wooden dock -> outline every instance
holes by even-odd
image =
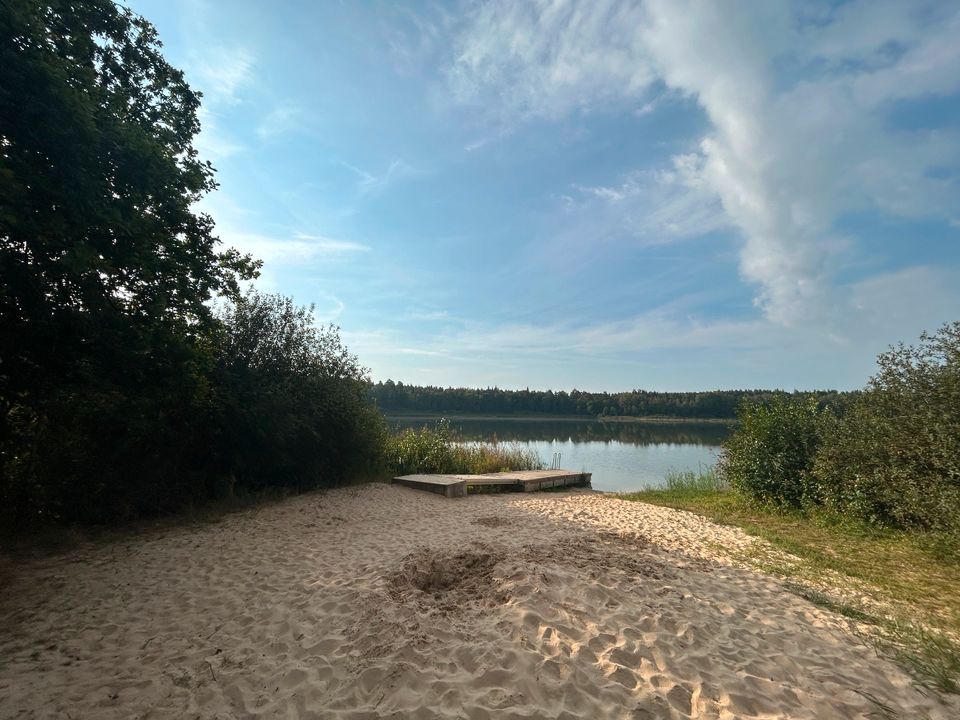
[[[482,474],[456,474],[452,475],[418,474],[395,477],[392,482],[416,489],[442,494],[448,497],[464,497],[470,488],[477,489],[495,489],[503,491],[526,492],[558,487],[582,485],[590,484],[592,473],[554,469]]]

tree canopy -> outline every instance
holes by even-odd
[[[0,484],[0,514],[18,521],[99,521],[168,511],[222,494],[273,487],[302,488],[341,481],[379,458],[382,426],[367,397],[367,374],[341,344],[336,328],[315,329],[311,311],[282,298],[241,293],[242,283],[256,276],[260,263],[220,244],[211,217],[197,210],[197,201],[216,188],[213,169],[194,148],[201,97],[164,58],[156,31],[147,21],[110,0],[11,0],[0,4]]]
[[[216,186],[211,165],[201,160],[192,143],[200,128],[197,113],[201,98],[163,58],[155,29],[142,18],[108,0],[10,0],[0,11],[0,275],[0,332],[7,347],[0,372],[0,396],[5,403],[42,397],[54,384],[89,381],[91,372],[115,371],[119,353],[136,356],[154,333],[190,336],[210,318],[207,302],[212,294],[236,295],[240,279],[253,277],[257,264],[233,250],[220,250],[211,217],[195,210],[194,203]]]

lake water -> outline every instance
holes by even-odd
[[[703,470],[715,465],[720,444],[730,431],[726,425],[703,423],[603,423],[598,421],[508,420],[451,420],[451,425],[465,441],[488,441],[495,438],[501,442],[513,442],[537,452],[547,468],[555,453],[561,453],[560,466],[565,469],[591,471],[593,489],[605,491],[629,491],[662,486],[668,471]],[[431,421],[396,418],[389,421],[394,429],[432,425]]]

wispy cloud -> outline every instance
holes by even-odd
[[[446,354],[439,351],[426,350],[418,348],[400,347],[395,351],[404,355],[411,355],[427,357],[440,357]]]
[[[198,114],[201,124],[201,131],[195,139],[194,144],[202,158],[216,161],[231,157],[245,151],[245,146],[233,138],[231,134],[224,131],[217,119],[217,115],[206,108],[201,108]]]
[[[282,235],[276,236],[244,232],[236,232],[218,225],[218,232],[225,244],[236,248],[244,253],[249,253],[268,264],[297,264],[320,259],[330,260],[370,252],[369,246],[354,242],[301,233],[293,233],[288,236]]]
[[[643,19],[642,9],[637,4],[600,1],[581,6],[573,3],[522,0],[515,2],[493,2],[476,5],[470,20],[470,30],[461,36],[455,51],[456,57],[449,74],[451,88],[458,99],[503,122],[534,118],[558,118],[574,110],[588,110],[599,101],[642,96],[655,78],[642,42],[636,30]]]
[[[256,213],[231,199],[228,195],[221,192],[207,197],[200,201],[198,209],[210,214],[216,222],[216,232],[225,246],[235,248],[243,253],[248,253],[265,262],[268,270],[273,266],[300,265],[314,261],[346,259],[371,252],[373,248],[363,243],[294,230],[270,233],[251,231],[246,228],[256,224]]]
[[[741,383],[745,388],[764,384],[798,388],[862,386],[873,369],[875,355],[886,348],[892,337],[915,338],[919,327],[934,328],[960,314],[960,291],[952,280],[952,270],[919,266],[881,275],[837,288],[849,309],[833,333],[825,334],[815,327],[789,327],[765,317],[710,319],[693,312],[686,302],[673,302],[627,318],[603,321],[575,318],[543,323],[466,321],[451,328],[417,334],[396,330],[349,334],[350,348],[369,359],[378,378],[406,376],[411,369],[401,358],[406,355],[422,356],[416,370],[426,382],[473,386],[500,383],[506,376],[521,384],[537,378],[539,386],[620,389],[641,381],[644,387],[666,389],[709,388]],[[670,381],[671,371],[662,364],[663,357],[693,360],[699,374]],[[598,376],[597,367],[620,367],[621,375]],[[636,371],[647,363],[652,371],[638,379]],[[702,357],[710,357],[709,367],[703,366]]]
[[[192,52],[189,57],[188,71],[189,75],[203,93],[206,101],[221,104],[238,102],[240,90],[251,83],[253,79],[254,57],[246,49],[237,47],[213,46]]]
[[[696,154],[675,155],[669,167],[653,170],[640,170],[629,173],[617,183],[609,186],[574,186],[580,194],[580,199],[568,198],[566,212],[584,216],[585,222],[604,227],[611,233],[618,230],[647,243],[667,242],[674,239],[703,235],[728,227],[730,222],[715,192],[705,184],[701,174],[700,159]]]
[[[452,28],[458,22],[454,9],[438,4],[421,7],[415,11],[401,4],[395,4],[389,7],[393,14],[387,15],[381,28],[384,43],[390,54],[394,71],[400,75],[409,77],[435,73],[437,53],[445,46]]]
[[[438,310],[426,311],[419,310],[406,313],[404,317],[405,319],[417,321],[444,321],[452,319],[450,313],[445,310]]]
[[[256,131],[258,136],[261,140],[268,140],[280,136],[288,135],[299,130],[303,127],[304,113],[302,109],[295,105],[285,104],[275,108],[265,115],[259,124]]]
[[[314,318],[315,322],[319,324],[325,324],[335,322],[342,314],[346,307],[345,303],[333,294],[320,291],[314,291],[312,299],[313,300]]]
[[[895,104],[960,91],[960,8],[935,4],[853,2],[814,10],[804,3],[736,4],[671,0],[571,4],[505,1],[479,5],[460,40],[450,72],[450,89],[463,104],[490,106],[494,125],[555,118],[645,98],[655,81],[698,102],[712,125],[693,153],[674,158],[687,172],[664,185],[678,191],[651,207],[649,200],[658,183],[645,169],[609,185],[580,189],[583,194],[617,208],[628,230],[641,226],[678,234],[710,231],[719,224],[712,209],[697,219],[700,208],[718,207],[743,238],[740,254],[741,276],[758,287],[756,302],[770,320],[784,324],[833,322],[839,299],[833,269],[848,250],[849,239],[836,230],[837,219],[860,211],[949,221],[960,199],[956,183],[937,169],[960,167],[960,134],[956,129],[904,130],[889,119]]]
[[[203,159],[222,160],[244,151],[245,145],[223,127],[222,118],[229,108],[240,101],[240,91],[253,81],[253,57],[244,50],[212,47],[190,53],[186,69],[191,84],[203,94],[203,103],[199,113],[201,131],[194,143]]]
[[[375,196],[380,194],[397,181],[417,174],[417,170],[401,159],[393,159],[382,172],[376,173],[370,172],[344,161],[340,161],[341,165],[356,174],[358,178],[356,187],[359,194],[363,196]]]

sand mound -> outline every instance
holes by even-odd
[[[360,718],[857,718],[883,716],[882,704],[904,717],[960,718],[960,708],[919,693],[904,673],[848,632],[846,621],[786,592],[774,580],[729,564],[723,552],[756,542],[737,530],[713,525],[695,516],[585,492],[477,496],[453,500],[398,487],[374,485],[305,496],[231,516],[214,525],[177,528],[23,564],[0,591],[0,717],[41,718]]]
[[[509,598],[500,591],[500,584],[494,576],[494,570],[505,554],[503,550],[499,550],[477,542],[471,549],[454,553],[423,548],[405,557],[399,570],[387,576],[392,598],[401,603],[409,599],[412,591],[416,591],[422,600],[425,595],[439,606],[450,611],[474,604],[488,604],[492,602],[506,602]]]
[[[490,528],[500,528],[509,526],[513,523],[509,519],[498,516],[485,516],[473,520],[474,524]]]

